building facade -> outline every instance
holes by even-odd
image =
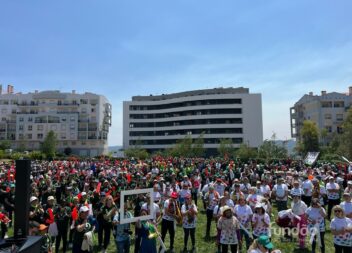
[[[177,140],[182,139],[188,135],[193,139],[198,138],[202,133],[204,138],[204,146],[208,154],[212,154],[216,153],[221,139],[231,139],[235,147],[238,147],[241,143],[245,143],[251,147],[257,147],[261,145],[263,140],[262,111],[261,94],[250,94],[249,89],[240,87],[241,88],[218,88],[202,90],[197,90],[164,95],[136,96],[132,97],[132,101],[123,101],[123,148],[126,149],[137,144],[151,152],[172,147],[176,144]]]
[[[326,129],[327,141],[332,134],[333,133],[341,133],[342,131],[341,125],[346,117],[347,111],[351,107],[352,99],[352,87],[349,87],[348,93],[341,93],[335,92],[327,93],[326,91],[322,91],[320,95],[314,95],[313,92],[309,92],[309,94],[305,94],[294,106],[290,108],[291,136],[299,139],[299,134],[305,120],[310,120],[316,123],[319,130]]]
[[[111,123],[111,106],[106,98],[103,96],[90,93],[78,94],[74,91],[71,93],[64,93],[57,91],[47,91],[24,94],[19,93],[15,94],[9,89],[7,94],[0,94],[0,140],[10,140],[13,149],[21,149],[30,151],[40,149],[40,146],[47,134],[51,130],[55,132],[58,140],[58,151],[62,152],[69,147],[73,154],[84,156],[95,156],[107,153],[108,149],[108,134]]]

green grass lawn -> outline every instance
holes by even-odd
[[[215,238],[216,232],[215,227],[215,223],[212,223],[212,237],[209,241],[205,239],[206,225],[206,216],[203,208],[201,203],[198,203],[198,207],[200,211],[198,217],[196,232],[196,248],[198,253],[217,253],[217,248],[215,244]],[[309,239],[310,238],[306,237],[306,250],[298,249],[298,242],[281,242],[281,238],[277,236],[273,235],[272,237],[272,241],[276,249],[280,249],[284,253],[307,253],[311,252],[311,246],[309,243]],[[333,237],[329,229],[330,223],[326,219],[325,247],[326,247],[325,252],[330,253],[334,253],[333,241],[332,243]],[[176,231],[175,242],[175,251],[178,253],[183,249],[183,228],[178,226]],[[107,252],[117,252],[115,246],[112,242]],[[274,203],[273,211],[274,209],[274,216],[270,218],[273,222],[276,218],[277,210]],[[167,234],[165,241],[167,249],[169,246],[169,238]],[[192,248],[191,247],[191,242],[189,238],[189,244],[188,249]],[[131,247],[131,252],[134,252],[134,246]],[[245,252],[245,245],[241,252]],[[321,252],[318,248],[315,252]],[[277,228],[276,223],[274,226]],[[160,226],[159,229],[160,232]]]
[[[203,209],[199,203],[198,204],[200,211],[198,217],[196,232],[196,248],[198,253],[216,253],[215,237],[216,233],[215,227],[215,223],[212,223],[212,237],[209,241],[204,238],[206,230],[206,216]],[[294,252],[305,253],[311,252],[311,245],[309,245],[308,236],[306,239],[306,250],[297,249],[298,243],[288,242],[281,242],[281,238],[277,236],[273,235],[272,237],[272,241],[276,249],[280,249],[284,253],[290,253]],[[327,220],[325,238],[326,252],[330,253],[334,252],[333,241],[332,243],[333,237],[329,228],[330,223]],[[176,231],[175,242],[175,251],[178,253],[183,249],[183,228],[178,226]],[[111,238],[111,242],[108,249],[108,253],[117,252],[113,238]],[[167,234],[165,242],[167,249],[169,246],[169,238]],[[274,215],[270,220],[274,221],[276,217],[276,212],[274,211]],[[135,252],[134,251],[134,246],[131,246],[131,253]],[[97,246],[97,234],[94,239]],[[93,252],[100,252],[96,247]],[[189,239],[189,250],[191,246],[191,241]],[[242,252],[247,252],[243,247]],[[274,206],[273,210],[277,210],[275,206]],[[318,249],[316,252],[320,252]],[[160,232],[160,226],[159,229]]]

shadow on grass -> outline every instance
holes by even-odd
[[[293,251],[293,253],[311,253],[311,250],[307,248],[302,249],[298,248],[295,248]]]

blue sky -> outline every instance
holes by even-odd
[[[64,91],[76,90],[80,92],[88,91],[105,95],[113,105],[113,124],[109,137],[109,145],[118,145],[122,143],[122,101],[128,100],[134,95],[162,94],[188,90],[218,87],[241,86],[250,88],[250,92],[262,94],[264,137],[269,139],[274,131],[280,139],[290,138],[289,109],[302,95],[311,91],[318,93],[322,90],[345,92],[352,83],[352,47],[351,16],[352,1],[310,0],[254,0],[246,1],[228,0],[212,1],[208,0],[146,1],[91,0],[31,1],[1,0],[0,6],[0,82],[4,86],[10,83],[15,86],[15,91],[28,92],[36,90],[58,89]]]

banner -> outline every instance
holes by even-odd
[[[304,160],[304,163],[310,165],[312,165],[317,159],[320,153],[321,152],[308,152]]]

